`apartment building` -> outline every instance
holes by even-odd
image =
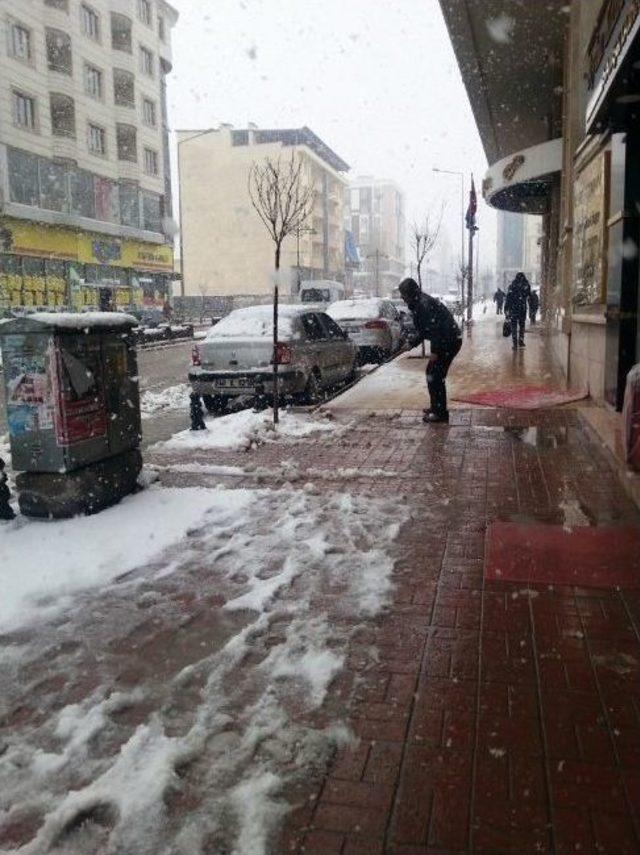
[[[172,213],[166,93],[166,76],[172,67],[171,34],[178,13],[163,0],[6,0],[0,5],[0,311],[15,307],[69,307],[75,309],[161,305],[169,293],[174,264],[169,222]]]
[[[345,218],[346,228],[352,233],[362,264],[361,270],[354,278],[354,286],[369,293],[381,295],[390,294],[405,274],[406,262],[406,227],[404,193],[394,181],[376,179],[370,176],[361,176],[350,182],[347,196]]]
[[[178,150],[183,281],[182,296],[191,299],[197,298],[212,305],[218,297],[227,305],[231,298],[249,302],[268,298],[273,289],[274,247],[264,225],[251,204],[248,182],[252,164],[268,158],[286,165],[291,156],[302,162],[302,181],[315,189],[314,208],[306,226],[287,238],[282,246],[281,273],[285,292],[295,298],[298,282],[313,279],[345,280],[345,232],[343,218],[344,190],[348,165],[307,127],[295,129],[260,129],[254,125],[241,129],[222,124],[218,129],[178,131]]]

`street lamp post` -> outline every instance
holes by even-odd
[[[465,236],[464,232],[465,228],[465,177],[463,172],[443,169],[433,167],[431,171],[441,174],[454,175],[460,177],[461,191],[461,206],[460,213],[461,235],[461,259],[462,269],[465,270]]]

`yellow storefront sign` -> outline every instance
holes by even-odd
[[[172,273],[174,268],[173,259],[173,250],[170,246],[153,244],[111,237],[99,234],[24,222],[8,218],[0,220],[4,245],[9,247],[9,252],[17,255],[61,260],[161,273]]]

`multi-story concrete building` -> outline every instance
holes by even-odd
[[[168,295],[173,268],[171,187],[165,77],[171,68],[171,31],[178,13],[164,0],[4,0],[0,7],[0,310],[11,307],[64,306],[75,308],[161,304]]]
[[[542,254],[541,250],[542,234],[542,218],[538,216],[523,215],[500,210],[497,220],[497,284],[504,288],[508,286],[518,272],[524,272],[531,284],[536,289],[540,287],[542,268]]]
[[[370,176],[361,176],[351,182],[348,191],[345,217],[346,227],[352,234],[362,262],[362,268],[354,282],[360,288],[374,294],[386,295],[391,293],[405,274],[406,227],[404,194],[394,181],[376,179]]]
[[[640,360],[640,326],[638,316],[640,297],[640,131],[638,108],[640,97],[640,2],[634,0],[547,0],[542,15],[537,2],[495,4],[488,10],[486,0],[440,0],[490,166],[483,186],[486,201],[500,210],[542,215],[542,309],[549,326],[551,344],[572,385],[586,390],[595,398],[621,409],[628,370]]]
[[[211,130],[184,130],[178,132],[182,265],[183,271],[182,296],[207,300],[213,307],[215,299],[242,298],[245,302],[267,298],[273,290],[274,244],[251,203],[248,185],[251,164],[269,159],[285,166],[291,156],[302,161],[302,182],[315,189],[314,208],[306,226],[284,240],[281,257],[281,276],[291,295],[295,297],[298,279],[345,279],[345,232],[343,218],[345,176],[349,166],[308,128],[280,130],[260,129],[253,125],[243,129],[223,125]]]

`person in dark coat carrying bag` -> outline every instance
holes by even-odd
[[[529,299],[529,316],[530,322],[532,326],[536,325],[538,310],[539,312],[540,300],[538,294],[535,290],[532,290]]]
[[[432,406],[424,411],[424,423],[440,423],[449,421],[445,380],[452,362],[462,347],[462,335],[459,327],[449,309],[442,303],[431,296],[423,293],[415,280],[406,278],[399,286],[400,295],[412,313],[416,333],[410,338],[409,345],[413,347],[425,340],[430,341],[431,351],[426,371],[426,378]]]
[[[512,329],[513,349],[515,350],[519,347],[525,347],[524,335],[527,312],[531,291],[531,287],[524,273],[519,272],[514,279],[508,289],[505,304],[505,315],[511,323]]]

